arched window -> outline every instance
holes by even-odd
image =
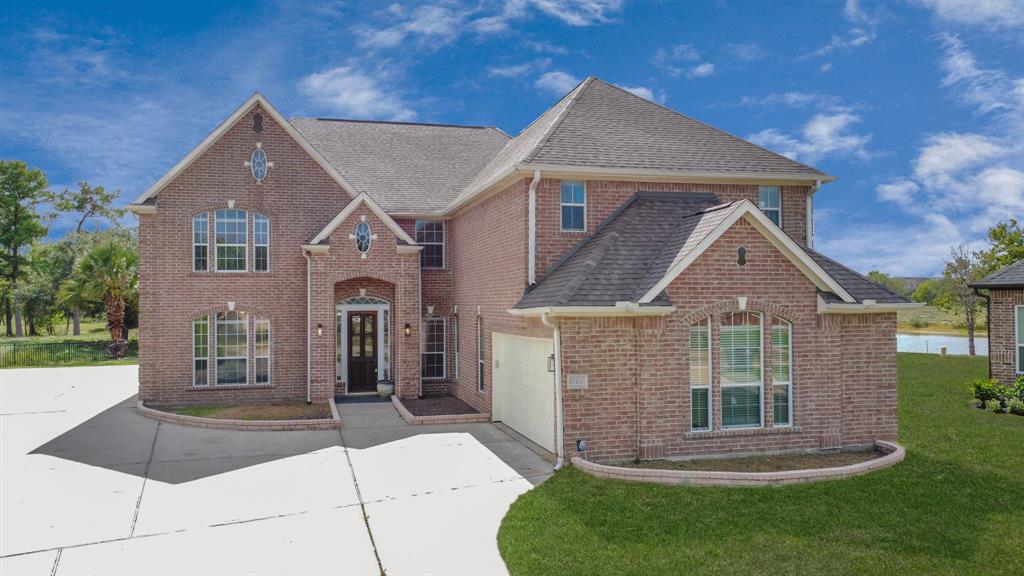
[[[691,429],[695,431],[706,431],[712,429],[711,361],[710,318],[706,318],[695,324],[691,325],[689,335],[689,374],[691,409]]]
[[[771,331],[772,353],[772,375],[773,421],[775,427],[792,426],[792,327],[790,323],[778,317],[772,317]]]
[[[372,237],[369,223],[362,221],[357,224],[354,235],[357,251],[364,257],[369,250],[372,242]]]
[[[762,416],[763,408],[762,315],[757,312],[737,312],[725,315],[722,319],[719,339],[722,427],[729,428],[760,427],[763,420]]]
[[[260,182],[267,176],[269,164],[267,160],[266,152],[260,147],[254,149],[251,155],[250,164],[252,175],[257,182]]]

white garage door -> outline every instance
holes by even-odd
[[[547,371],[548,358],[553,352],[553,341],[549,339],[531,338],[495,333],[492,334],[494,366],[493,420],[502,422],[546,449],[553,452],[555,447],[554,418],[554,374]]]

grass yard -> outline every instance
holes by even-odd
[[[890,469],[847,480],[773,488],[724,488],[660,486],[596,479],[569,467],[517,500],[504,519],[497,539],[501,553],[512,575],[547,574],[957,574],[1023,574],[1024,565],[1024,418],[972,409],[965,382],[985,375],[986,358],[899,354],[900,442],[909,450],[905,461]]]
[[[54,324],[54,335],[47,334],[36,336],[12,337],[0,336],[0,344],[7,343],[34,343],[110,341],[110,334],[106,327],[106,320],[91,319],[82,321],[80,325],[80,336],[74,336],[71,332],[71,327],[67,326],[69,331],[65,334],[65,323]],[[128,340],[138,340],[137,330],[129,330]]]
[[[281,402],[269,404],[237,405],[197,405],[167,408],[166,411],[184,415],[218,419],[247,420],[283,420],[332,418],[330,407],[325,403],[307,404],[298,400],[298,402]]]
[[[958,314],[947,312],[936,307],[926,305],[918,309],[912,310],[901,310],[897,312],[898,332],[905,333],[940,334],[953,334],[966,336],[967,332],[963,313]],[[976,319],[977,325],[976,334],[982,336],[987,335],[986,320],[986,311],[982,306]]]

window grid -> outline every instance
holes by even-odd
[[[254,270],[260,272],[269,271],[269,218],[261,214],[255,214],[253,226],[254,230],[253,245],[254,243]]]
[[[561,231],[568,232],[582,232],[586,230],[586,196],[585,183],[581,181],[562,181],[560,193]]]
[[[454,318],[453,325],[454,352],[453,361],[453,370],[455,380],[459,379],[460,369],[460,354],[461,350],[460,339],[459,320],[457,314]]]
[[[208,245],[209,241],[208,232],[209,217],[208,213],[204,213],[194,216],[192,223],[193,243],[193,271],[201,272],[208,270]]]
[[[271,371],[270,367],[271,359],[270,347],[271,345],[270,320],[265,318],[256,318],[254,321],[254,350],[255,372],[255,384],[260,385],[265,385],[270,383],[270,377]]]
[[[436,317],[424,319],[424,335],[422,361],[422,377],[426,379],[441,379],[445,377],[446,371],[445,339],[446,333],[446,322],[444,318]]]
[[[711,380],[710,317],[699,324],[691,325],[689,342],[690,358],[691,417],[691,429],[695,431],[702,431],[711,430],[712,426],[711,417],[711,393],[710,386]]]
[[[1017,357],[1016,370],[1017,374],[1024,374],[1024,305],[1019,305],[1015,307],[1016,330],[1016,352]]]
[[[443,221],[416,221],[416,243],[423,246],[421,253],[421,268],[428,269],[443,269],[445,265],[444,246],[445,226]]]
[[[728,315],[723,319],[719,337],[720,345],[720,378],[722,389],[722,424],[724,428],[761,427],[763,419],[762,329],[762,319],[760,314],[755,312],[741,312]]]
[[[483,320],[482,316],[477,316],[477,349],[478,365],[477,376],[478,392],[484,392],[485,386],[484,343]]]
[[[217,210],[215,219],[216,241],[216,271],[231,272],[243,272],[247,270],[246,254],[247,244],[247,212],[243,210]]]
[[[759,189],[759,207],[772,222],[781,228],[782,222],[781,195],[781,189],[777,186],[761,186]]]
[[[216,325],[216,385],[248,385],[248,339],[246,321],[244,313],[232,312],[218,313]]]
[[[773,318],[771,331],[772,343],[772,379],[774,426],[783,427],[792,425],[792,346],[791,341],[792,333],[791,324],[779,318]]]
[[[209,341],[209,321],[208,316],[204,316],[193,321],[193,386],[206,386],[209,384],[208,373]]]

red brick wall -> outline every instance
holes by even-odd
[[[1015,306],[1024,305],[1024,290],[990,290],[989,349],[992,377],[1005,384],[1012,384],[1018,375],[1016,368],[1017,359],[1015,331]]]
[[[251,111],[157,195],[158,214],[140,216],[140,398],[147,402],[204,402],[227,399],[253,401],[275,398],[306,398],[306,262],[299,247],[344,207],[351,198],[264,110],[263,133],[252,132]],[[192,388],[191,321],[205,312],[226,310],[228,301],[234,301],[238,310],[261,311],[271,319],[272,343],[272,386],[240,389]],[[270,219],[270,271],[265,273],[191,273],[191,218],[196,213],[224,208],[233,200],[236,208],[267,214]],[[256,182],[245,164],[258,141],[274,164],[261,184]]]
[[[538,282],[563,253],[574,245],[586,235],[591,233],[616,209],[631,196],[639,191],[712,192],[724,202],[734,201],[746,198],[758,203],[758,186],[752,185],[611,181],[586,180],[587,212],[587,232],[562,232],[560,222],[560,179],[542,179],[537,188],[537,276]],[[810,191],[810,187],[783,186],[781,191],[783,211],[783,230],[800,244],[806,241],[806,194]]]
[[[749,224],[742,219],[668,287],[668,295],[678,310],[662,319],[602,318],[562,319],[563,378],[569,373],[589,373],[589,388],[573,392],[563,385],[567,454],[574,454],[576,438],[587,438],[592,459],[637,458],[639,444],[643,458],[782,449],[834,447],[896,437],[895,314],[818,315],[814,285]],[[748,297],[748,309],[779,316],[793,323],[793,428],[772,428],[770,341],[768,329],[763,336],[765,389],[764,428],[751,430],[721,429],[718,345],[713,346],[712,396],[714,429],[709,432],[690,432],[688,329],[696,321],[712,317],[712,341],[717,343],[721,315],[738,309],[737,296]],[[748,248],[747,266],[736,265],[736,249],[740,246]]]

